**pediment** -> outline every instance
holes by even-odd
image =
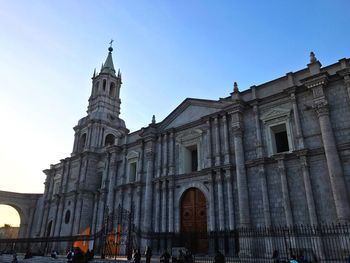
[[[200,119],[201,118],[219,111],[223,108],[223,104],[217,101],[204,100],[194,99],[187,99],[182,103],[169,115],[162,121],[161,127],[164,129],[175,128]]]
[[[127,154],[126,158],[129,159],[139,158],[139,152],[133,150],[131,151]]]
[[[277,107],[268,111],[264,114],[261,116],[261,120],[265,122],[270,120],[282,117],[289,117],[290,113],[291,113],[291,109],[279,107]]]

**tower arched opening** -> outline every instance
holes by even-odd
[[[113,134],[109,134],[105,137],[105,141],[104,145],[107,146],[114,145],[115,141],[115,136]]]
[[[109,92],[109,96],[114,97],[116,92],[116,90],[115,83],[113,82],[111,82]]]

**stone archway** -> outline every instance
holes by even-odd
[[[207,227],[207,203],[206,199],[204,195],[199,189],[195,188],[188,188],[183,194],[181,198],[181,233],[184,238],[185,244],[192,252],[197,253],[204,253],[208,251]]]
[[[20,227],[19,231],[18,238],[30,237],[32,228],[34,215],[36,206],[38,200],[43,194],[27,194],[11,192],[4,191],[0,191],[0,204],[8,205],[16,209],[20,217]]]

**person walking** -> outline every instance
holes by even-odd
[[[150,263],[152,255],[152,249],[148,246],[147,246],[145,251],[146,263]]]

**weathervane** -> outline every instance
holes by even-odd
[[[109,52],[112,52],[113,51],[112,44],[114,41],[112,38],[110,42],[109,41],[110,47],[108,48]]]

